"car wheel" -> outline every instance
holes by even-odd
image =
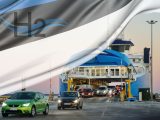
[[[31,116],[32,117],[36,116],[36,110],[35,106],[32,106],[31,111],[30,117]]]
[[[8,114],[6,113],[2,113],[2,117],[8,117]]]
[[[44,115],[48,115],[49,111],[49,105],[46,105],[45,111],[43,113]]]
[[[78,110],[80,108],[79,104],[77,104],[76,109]]]
[[[61,110],[61,107],[59,106],[56,108],[59,110]]]
[[[82,107],[84,106],[80,106],[80,109],[84,108]]]
[[[83,107],[83,101],[80,107],[81,110]]]

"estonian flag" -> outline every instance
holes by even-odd
[[[99,53],[96,51],[102,51],[108,47],[124,28],[133,17],[139,13],[151,10],[158,10],[160,7],[160,0],[0,0],[0,95],[12,92],[21,89],[22,85],[21,81],[25,81],[25,86],[28,87],[43,81],[47,80],[51,77],[62,73],[84,63],[89,60],[96,56]]]

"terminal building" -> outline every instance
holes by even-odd
[[[123,39],[118,39],[114,41],[110,47],[102,52],[97,56],[89,61],[67,72],[60,75],[60,92],[65,91],[67,91],[68,85],[68,79],[72,77],[72,90],[73,90],[75,86],[86,85],[86,86],[90,86],[95,89],[99,86],[103,85],[107,86],[111,86],[122,85],[126,84],[126,81],[130,79],[131,81],[131,92],[133,96],[134,97],[138,99],[140,89],[147,89],[150,87],[149,80],[149,72],[148,67],[149,63],[144,63],[144,55],[140,54],[130,54],[130,50],[133,45],[134,47],[134,45],[131,41],[121,40]]]

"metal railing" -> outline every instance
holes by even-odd
[[[121,68],[117,67],[114,68],[113,65],[110,69],[110,67],[104,67],[98,68],[100,67],[95,68],[97,67],[91,68],[85,67],[81,67],[74,69],[69,72],[69,77],[80,78],[128,78],[128,74],[125,70],[124,73],[121,73]],[[107,69],[107,73],[106,71]],[[124,70],[124,67],[123,68]],[[116,71],[117,70],[119,71]]]

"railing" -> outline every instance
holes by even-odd
[[[78,67],[71,70],[66,73],[63,74],[62,73],[61,78],[63,82],[67,82],[67,80],[69,77],[74,78],[95,79],[102,78],[100,79],[111,78],[127,79],[129,77],[127,67],[121,66],[111,66],[99,67],[95,67],[91,66],[93,67]],[[132,70],[131,73],[134,80],[136,80],[138,76],[139,77],[143,76],[146,72],[145,68],[141,66],[142,67],[136,67],[134,68],[135,70]],[[136,72],[134,71],[136,70]]]
[[[126,67],[110,66],[111,67],[107,66],[109,67],[79,67],[74,69],[70,71],[68,75],[69,77],[80,78],[128,78],[127,68]]]
[[[91,76],[79,74],[73,74],[69,75],[69,77],[78,78],[128,78],[128,75],[122,76],[113,76],[103,75],[95,76]]]

